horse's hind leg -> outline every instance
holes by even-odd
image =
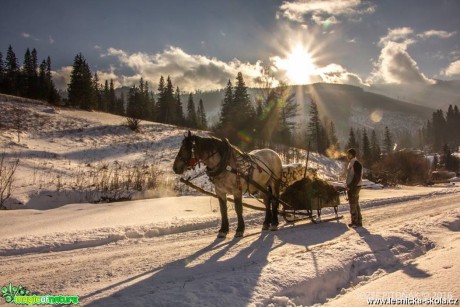
[[[227,204],[226,195],[224,194],[222,195],[218,193],[219,204],[220,208],[221,218],[221,227],[218,233],[218,238],[225,238],[229,231],[229,225],[227,211]]]
[[[238,225],[236,230],[235,237],[241,237],[244,235],[245,227],[243,216],[243,209],[242,200],[242,196],[241,194],[237,196],[235,195],[234,194],[235,205],[235,209],[237,216],[238,221]]]
[[[269,230],[270,228],[270,224],[272,220],[272,212],[270,208],[271,200],[272,199],[271,194],[271,189],[269,186],[268,189],[269,194],[264,194],[264,198],[265,212],[265,221],[264,219],[262,230]]]
[[[279,198],[280,190],[280,183],[276,182],[272,184],[273,188],[270,189],[273,194],[271,194],[275,197],[270,197],[271,203],[271,223],[270,230],[274,231],[278,229],[279,222],[278,219]]]

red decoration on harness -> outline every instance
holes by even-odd
[[[197,163],[198,165],[199,160],[195,158],[191,158],[189,161],[188,165],[191,167],[194,167]]]

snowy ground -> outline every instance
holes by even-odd
[[[340,206],[345,217],[342,221],[319,224],[300,222],[295,226],[283,224],[279,232],[260,232],[262,213],[245,209],[246,236],[238,240],[232,238],[232,232],[226,240],[217,240],[215,236],[219,225],[219,215],[216,201],[207,197],[189,196],[104,204],[73,204],[50,210],[21,210],[3,211],[0,217],[0,282],[26,285],[40,293],[79,294],[84,305],[97,306],[222,306],[226,305],[239,306],[291,306],[323,303],[343,305],[351,302],[353,306],[367,305],[366,295],[384,295],[388,292],[445,292],[460,298],[460,287],[456,278],[460,268],[457,263],[460,238],[460,189],[453,186],[426,188],[405,188],[386,190],[364,190],[362,203],[365,228],[352,231],[345,226],[348,221],[347,206]],[[231,227],[235,231],[234,211],[230,209]]]
[[[122,118],[101,113],[51,109],[45,106],[21,104],[21,108],[29,120],[18,143],[14,129],[4,129],[0,135],[0,143],[8,158],[19,157],[21,161],[11,207],[26,209],[0,211],[0,287],[9,283],[23,286],[37,294],[80,295],[81,305],[96,306],[302,306],[320,304],[343,306],[368,306],[367,298],[409,298],[413,296],[436,298],[460,298],[458,254],[460,250],[460,188],[456,185],[425,187],[400,187],[388,189],[362,190],[361,199],[364,227],[356,230],[348,229],[349,213],[343,197],[340,211],[345,217],[341,221],[316,224],[303,221],[295,225],[282,223],[278,232],[260,232],[263,213],[245,209],[246,232],[242,239],[232,239],[236,224],[233,206],[229,208],[231,231],[227,239],[216,239],[220,218],[217,200],[201,196],[174,196],[151,199],[141,199],[153,195],[137,195],[138,200],[112,203],[87,203],[88,198],[95,197],[91,189],[78,191],[78,183],[71,179],[106,170],[101,164],[118,162],[124,166],[141,161],[164,170],[161,181],[172,180],[170,166],[185,131],[170,126],[151,123],[143,123],[144,134],[134,134],[120,125]],[[312,154],[312,167],[318,167],[321,177],[335,180],[340,174],[340,164]],[[1,102],[1,115],[7,114],[17,104]],[[254,204],[256,200],[244,199]]]

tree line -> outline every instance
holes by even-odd
[[[31,52],[28,47],[24,55],[23,65],[19,66],[19,61],[11,45],[7,49],[5,60],[1,51],[0,53],[0,92],[7,94],[47,101],[50,103],[55,104],[59,102],[60,98],[52,79],[51,60],[49,56],[44,59],[38,65],[38,54],[35,48]]]
[[[97,72],[93,76],[86,60],[81,53],[75,57],[68,87],[68,105],[87,110],[96,110],[120,115],[124,115],[130,118],[146,120],[201,129],[207,129],[208,124],[203,102],[201,98],[197,108],[195,105],[192,94],[189,95],[187,107],[187,114],[184,114],[181,98],[181,92],[179,87],[174,88],[171,78],[168,76],[166,80],[161,75],[156,94],[151,90],[148,82],[141,77],[138,84],[131,85],[126,98],[122,92],[120,99],[116,97],[114,87],[113,80],[106,80],[104,85],[100,84]]]
[[[419,129],[419,142],[421,147],[436,152],[440,152],[447,145],[450,150],[457,151],[460,145],[460,114],[458,106],[449,105],[446,113],[439,109],[433,112],[431,120],[427,121],[423,128]]]

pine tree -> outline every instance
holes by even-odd
[[[446,114],[446,139],[449,144],[453,144],[455,142],[456,138],[456,133],[454,133],[456,125],[455,118],[455,114],[454,109],[452,105],[449,105],[448,110]]]
[[[45,97],[42,98],[46,99],[49,103],[53,104],[56,104],[59,100],[60,99],[59,94],[56,88],[52,79],[51,59],[48,55],[46,62],[46,77],[47,93]],[[90,80],[90,84],[91,82],[91,72],[89,72]]]
[[[159,81],[158,88],[158,100],[156,106],[157,111],[154,113],[158,114],[156,115],[158,122],[160,122],[165,123],[168,119],[168,108],[165,95],[166,88],[165,81],[163,76],[161,76]]]
[[[117,101],[115,92],[113,79],[110,79],[109,86],[109,112],[116,114],[117,114]]]
[[[371,158],[372,163],[374,163],[380,160],[381,152],[381,151],[379,143],[376,132],[377,131],[373,130],[371,136],[371,154],[372,160]]]
[[[329,122],[329,124],[327,126],[327,137],[331,146],[333,146],[335,150],[339,150],[340,147],[337,135],[336,136],[336,131],[334,122],[331,120],[325,120],[325,123]]]
[[[33,70],[33,74],[36,78],[38,75],[38,57],[36,49],[34,48],[31,53],[31,61]]]
[[[206,114],[204,107],[203,101],[204,100],[200,99],[197,111],[197,124],[198,128],[202,130],[206,130],[208,125],[207,121]]]
[[[96,105],[96,101],[94,93],[94,89],[93,85],[92,76],[89,66],[81,53],[80,53],[75,56],[73,67],[70,78],[70,82],[68,86],[68,91],[69,101],[70,105],[74,106],[79,107],[85,110],[89,110],[94,109]]]
[[[320,153],[324,153],[326,149],[325,146],[326,143],[324,139],[324,130],[322,124],[320,120],[318,108],[316,103],[313,99],[310,104],[309,119],[307,134],[308,136],[308,141],[312,147],[311,149]]]
[[[383,143],[385,152],[386,154],[390,154],[393,152],[394,144],[393,138],[389,129],[387,125],[385,128],[384,139]]]
[[[11,45],[10,45],[7,51],[6,58],[5,70],[4,87],[5,93],[10,94],[15,94],[15,95],[19,94],[18,87],[19,70],[19,66],[18,61],[14,52]]]
[[[361,151],[362,143],[361,145],[362,139],[362,130],[358,128],[355,130],[356,144],[356,148],[357,152],[361,152]]]
[[[312,150],[319,152],[321,147],[320,142],[321,131],[319,113],[316,102],[312,100],[310,105],[309,116],[309,120],[307,133],[309,142]]]
[[[3,59],[3,55],[0,51],[0,92],[3,92],[3,88],[4,76],[5,71]]]
[[[44,59],[39,66],[38,86],[39,90],[38,97],[42,98],[47,96],[48,89],[46,74],[46,63]]]
[[[102,110],[102,101],[101,86],[99,78],[97,72],[94,73],[93,82],[94,83],[93,85],[95,92],[95,96],[97,108],[98,110]]]
[[[281,84],[276,88],[278,95],[279,102],[277,105],[281,110],[278,130],[276,134],[276,140],[280,143],[290,146],[292,145],[292,134],[295,129],[296,121],[295,123],[295,118],[297,115],[298,110],[298,106],[295,98],[295,94],[290,92],[289,88],[285,84]]]
[[[232,125],[232,120],[235,116],[236,113],[233,101],[233,87],[231,81],[229,80],[226,87],[222,106],[220,116],[218,128],[219,132],[223,135],[226,136],[230,135],[234,128]]]
[[[140,93],[140,92],[139,88],[135,85],[133,85],[129,90],[128,95],[128,99],[127,110],[126,114],[129,118],[140,119],[141,119],[142,115],[141,100],[139,99]]]
[[[176,115],[177,117],[176,124],[181,125],[183,125],[185,121],[184,115],[182,101],[181,103],[180,90],[178,86],[176,89],[175,101],[176,107]]]
[[[142,87],[140,100],[141,98],[142,114],[142,119],[146,120],[150,120],[152,117],[152,107],[149,95],[149,85],[147,81],[145,81]]]
[[[362,156],[364,164],[365,165],[368,167],[370,167],[372,163],[372,155],[371,146],[367,133],[365,129],[363,129],[362,144]]]
[[[190,93],[188,98],[187,107],[187,116],[186,121],[187,119],[187,125],[191,128],[197,128],[197,117],[196,110],[194,102],[192,93]]]
[[[36,98],[32,95],[34,95],[33,91],[34,87],[33,85],[35,81],[35,74],[32,57],[32,56],[30,51],[28,47],[25,53],[22,70],[20,86],[20,92],[22,96],[32,98]]]
[[[356,139],[355,134],[353,128],[350,128],[348,141],[346,147],[348,149],[354,148],[356,151],[359,148],[358,143]]]
[[[291,94],[289,88],[284,84],[274,87],[272,82],[270,82],[270,76],[266,76],[267,82],[265,82],[264,87],[260,89],[259,95],[256,96],[256,110],[255,114],[256,118],[256,126],[255,124],[256,133],[255,137],[262,143],[258,146],[267,146],[269,143],[274,142],[289,145],[292,143],[292,134],[295,124],[293,119],[297,114],[298,107],[296,103],[294,94]]]
[[[456,157],[452,155],[452,152],[448,144],[443,145],[443,150],[442,163],[446,170],[456,172],[459,170],[459,161]]]
[[[175,99],[174,92],[174,88],[170,77],[169,75],[166,82],[165,97],[168,110],[168,119],[166,123],[174,124],[178,124],[177,109],[177,103]]]
[[[102,94],[101,105],[99,106],[99,110],[103,111],[101,112],[106,112],[108,111],[109,101],[110,97],[109,84],[108,80],[105,80]]]
[[[247,88],[242,73],[238,71],[235,87],[233,93],[233,104],[238,115],[233,118],[234,123],[238,131],[248,134],[252,129],[253,120],[255,117],[255,112],[250,100],[249,93],[248,95]]]
[[[460,151],[460,113],[457,105],[455,105],[454,108],[454,132],[455,130],[454,148]]]
[[[24,55],[23,68],[23,70],[26,75],[33,75],[33,67],[31,53],[29,49],[28,47]]]
[[[447,141],[446,134],[446,121],[444,117],[443,111],[440,109],[433,113],[432,121],[433,137],[433,147],[435,151],[441,150],[443,143],[444,145]]]

